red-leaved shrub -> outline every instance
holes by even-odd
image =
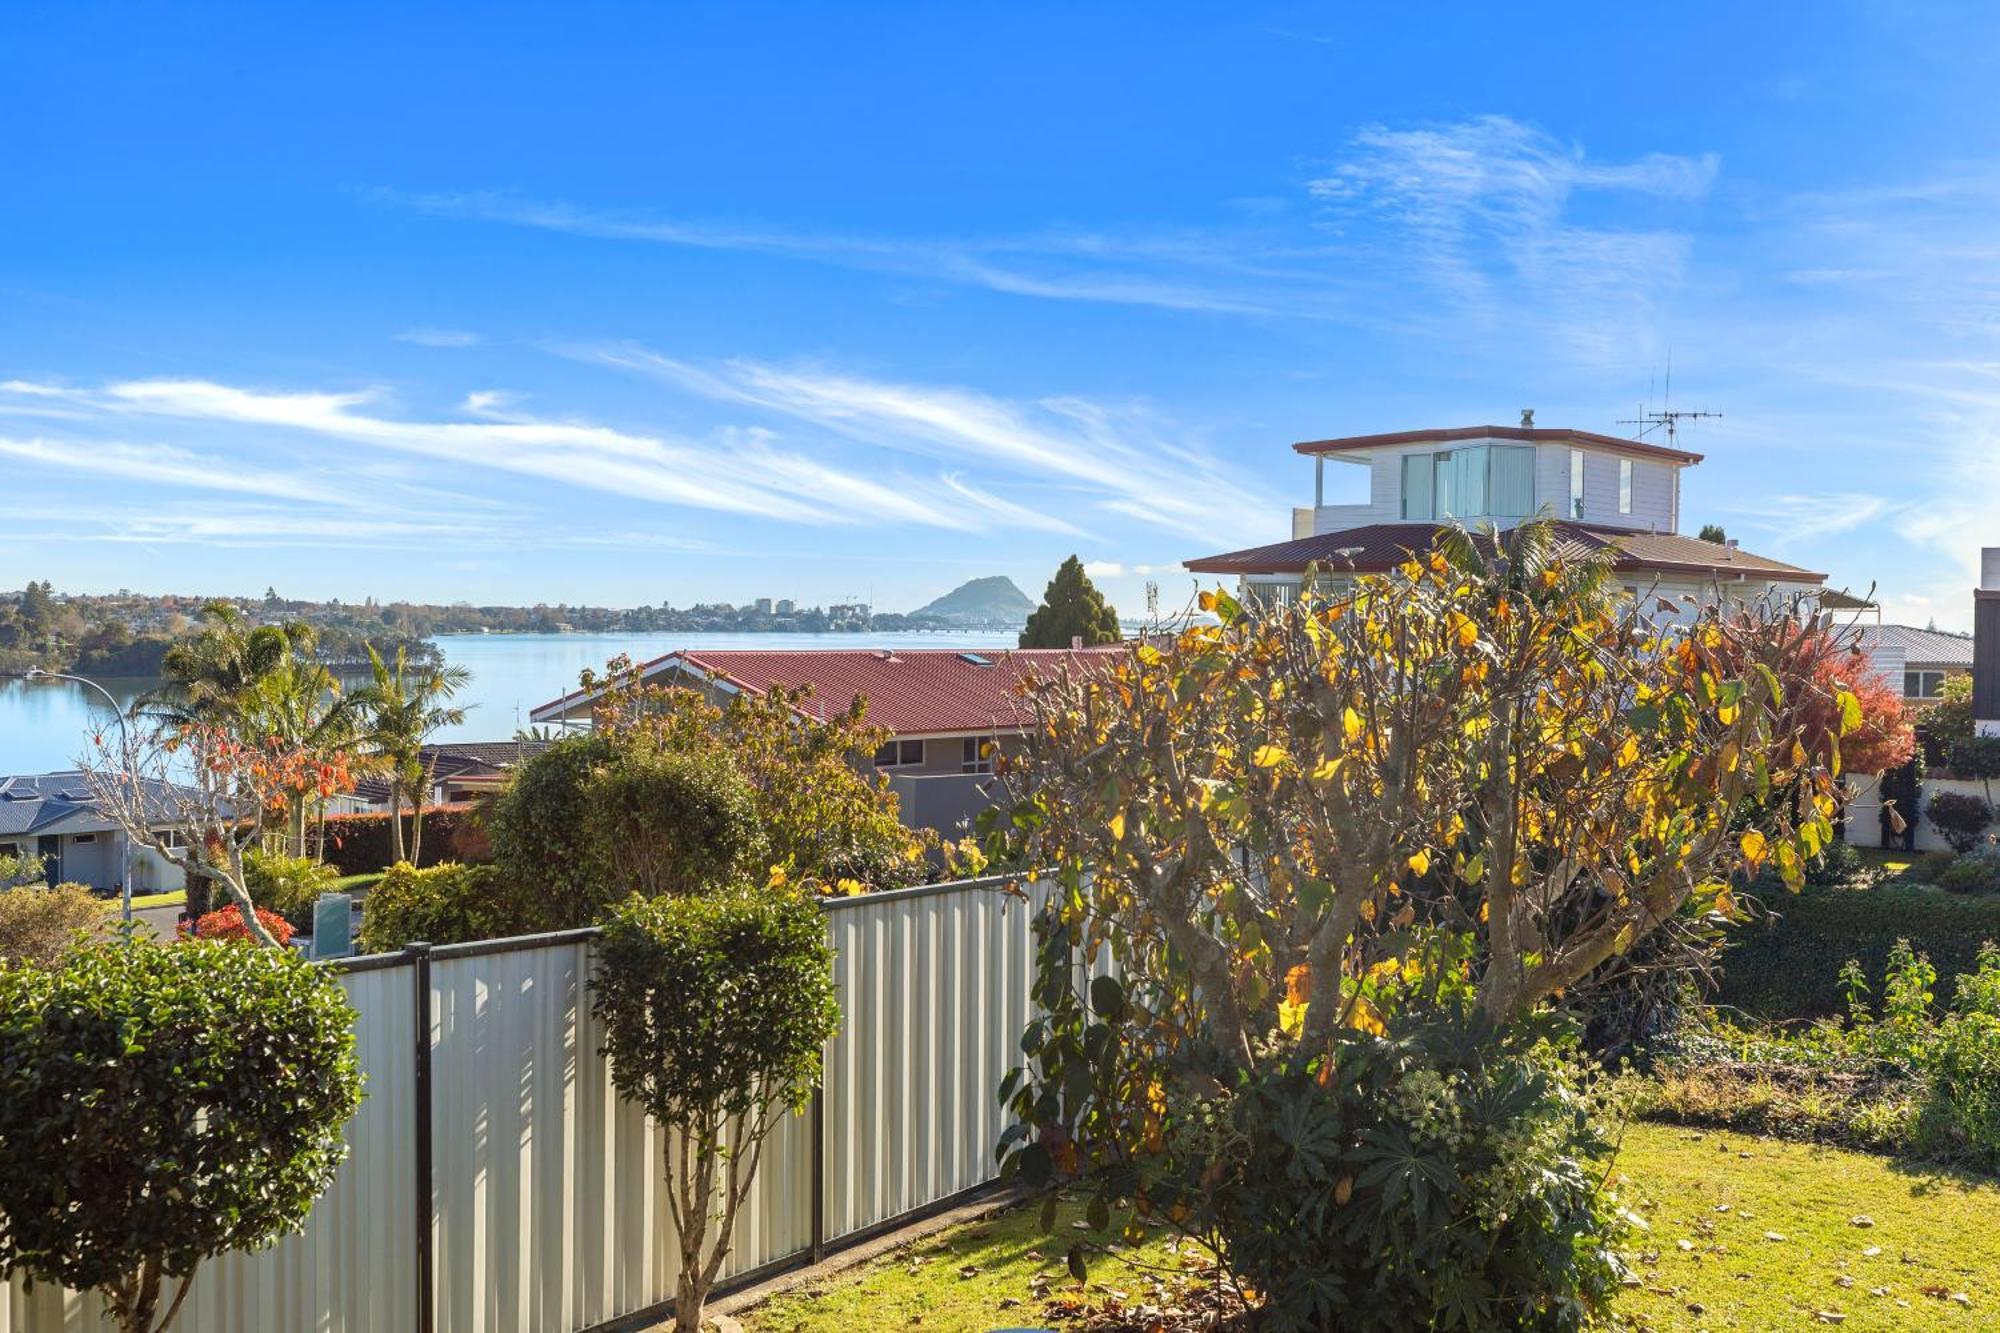
[[[214,940],[246,940],[251,937],[244,924],[238,907],[234,903],[197,918],[191,933],[184,922],[180,928],[181,938],[193,937]],[[294,933],[292,925],[284,917],[260,907],[256,909],[257,918],[273,936],[280,946],[288,945]]]

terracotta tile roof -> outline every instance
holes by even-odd
[[[1331,571],[1384,572],[1408,558],[1409,552],[1428,549],[1438,528],[1434,523],[1375,524],[1186,561],[1185,568],[1198,573],[1233,574],[1299,573],[1311,562]],[[1819,583],[1825,575],[1728,546],[1676,534],[1632,531],[1555,521],[1562,546],[1577,554],[1615,546],[1620,550],[1613,567],[1623,571],[1729,576],[1745,575],[1785,582]]]
[[[1632,439],[1558,428],[1483,425],[1431,430],[1414,430],[1299,442],[1292,447],[1301,454],[1328,454],[1410,444],[1490,438],[1528,442],[1573,443],[1680,464],[1700,463],[1704,455]]]
[[[1005,731],[1019,728],[1017,686],[1028,676],[1042,677],[1110,661],[1125,648],[1124,644],[1080,650],[961,649],[835,650],[703,650],[671,654],[644,665],[646,677],[688,670],[761,695],[774,684],[792,690],[809,684],[813,689],[811,709],[829,714],[846,710],[856,696],[866,697],[868,722],[900,735]],[[552,717],[584,700],[578,691],[533,710],[537,721]]]

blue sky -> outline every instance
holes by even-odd
[[[1182,558],[1287,536],[1287,506],[1310,500],[1310,465],[1287,448],[1297,438],[1516,419],[1618,433],[1673,367],[1675,404],[1726,412],[1681,440],[1709,457],[1686,475],[1683,517],[1882,595],[1893,618],[1964,625],[1980,542],[2000,544],[2000,10],[1908,4],[1641,5],[1395,6],[463,5],[112,6],[15,4],[0,17],[0,588],[47,576],[63,588],[629,604],[778,596],[912,607],[966,577],[1004,571],[1032,592],[1075,550],[1129,612],[1152,577],[1172,605],[1191,589]]]

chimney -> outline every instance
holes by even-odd
[[[1974,620],[1973,711],[1976,735],[2000,735],[2000,547],[1982,548],[1980,585],[1974,594]]]
[[[1082,635],[1074,635],[1071,639],[1070,647],[1073,652],[1081,651],[1084,646]]]
[[[1521,418],[1520,425],[1524,428],[1533,428],[1535,424],[1534,419],[1534,409],[1530,408],[1524,408],[1521,412]]]

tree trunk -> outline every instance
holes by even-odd
[[[396,777],[391,780],[390,795],[391,839],[392,843],[392,863],[399,863],[405,861],[403,831],[401,812],[401,777]]]

